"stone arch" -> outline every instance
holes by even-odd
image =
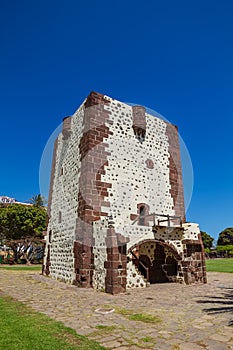
[[[135,244],[128,249],[128,253],[132,252],[133,262],[139,271],[151,284],[155,283],[174,282],[178,282],[178,276],[181,266],[182,257],[178,253],[174,247],[169,243],[154,239],[144,239]]]
[[[173,245],[172,245],[167,242],[155,239],[144,239],[131,246],[131,247],[127,249],[128,254],[129,253],[134,249],[138,247],[140,245],[145,243],[149,243],[152,242],[160,244],[172,251],[175,256],[177,260],[182,260],[182,258]]]

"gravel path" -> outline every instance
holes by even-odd
[[[89,289],[82,289],[52,279],[35,272],[6,270],[0,269],[0,291],[57,320],[74,329],[79,333],[94,339],[107,348],[121,350],[153,349],[158,350],[233,350],[233,326],[229,326],[233,318],[233,274],[223,273],[208,273],[208,284],[187,286],[179,284],[156,284],[144,289],[132,289],[123,294],[115,296]],[[154,323],[145,323],[147,313],[155,317]],[[130,318],[136,314],[142,315],[132,317],[140,318],[141,322]]]

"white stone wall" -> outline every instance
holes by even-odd
[[[137,214],[137,204],[144,203],[148,205],[150,213],[175,215],[173,199],[170,192],[169,167],[169,145],[166,130],[167,124],[162,120],[146,113],[146,134],[145,139],[141,144],[134,134],[133,128],[132,107],[106,96],[110,103],[104,106],[105,110],[109,112],[109,121],[106,125],[113,134],[103,141],[110,146],[106,149],[109,153],[107,157],[108,165],[104,166],[105,174],[100,176],[102,182],[111,183],[112,187],[108,189],[108,196],[105,200],[110,203],[110,207],[103,206],[101,212],[107,212],[113,216],[115,231],[131,239],[126,248],[129,248],[145,239],[161,239],[173,246],[179,254],[183,254],[182,239],[198,239],[199,227],[194,224],[185,224],[183,232],[178,228],[161,227],[156,233],[152,232],[153,221],[149,222],[148,226],[139,226],[137,222],[132,226],[131,214]],[[79,185],[79,143],[83,133],[84,102],[72,117],[71,126],[72,131],[70,136],[66,141],[61,133],[58,138],[57,157],[51,209],[51,218],[48,228],[47,240],[51,229],[52,233],[50,246],[51,250],[51,259],[50,276],[70,282],[75,278],[74,270],[73,243],[75,239],[75,231],[77,215],[78,201]],[[93,231],[95,244],[93,248],[95,269],[93,279],[93,287],[100,289],[105,288],[105,277],[106,273],[103,262],[107,260],[105,241],[108,223],[103,216],[100,221],[93,223]],[[128,275],[127,287],[143,287],[147,284],[130,260],[127,271]],[[152,169],[147,167],[147,160],[152,160],[154,165]]]
[[[150,212],[174,215],[173,204],[173,200],[170,193],[169,172],[169,149],[168,138],[166,134],[166,123],[162,120],[153,116],[146,114],[146,134],[145,141],[141,144],[134,134],[132,126],[132,108],[115,100],[111,100],[110,104],[104,108],[111,112],[110,117],[113,124],[110,124],[110,130],[114,133],[106,141],[109,145],[108,152],[112,153],[108,158],[109,166],[105,168],[106,174],[102,176],[102,181],[111,182],[113,187],[109,189],[109,195],[108,199],[111,205],[109,211],[113,215],[116,227],[131,223],[130,216],[131,213],[137,213],[137,203],[147,203],[150,207]],[[145,161],[150,158],[154,163],[154,169],[148,169]]]
[[[198,240],[198,235],[200,232],[199,225],[195,223],[186,223],[182,225],[184,229],[184,233],[183,238],[184,239]]]
[[[144,278],[137,269],[133,262],[131,261],[129,261],[127,265],[127,283],[126,288],[144,288],[147,286],[146,282]]]
[[[105,284],[106,270],[104,267],[104,262],[107,261],[107,256],[105,239],[107,235],[108,220],[104,219],[93,223],[93,236],[95,244],[93,248],[94,259],[94,263],[95,267],[93,277],[93,287],[96,289],[104,290],[105,288]]]
[[[52,231],[50,248],[51,252],[50,262],[51,260],[50,274],[52,277],[69,282],[73,282],[74,278],[74,266],[73,245],[75,237],[75,229],[76,225],[78,201],[79,183],[79,170],[80,166],[79,161],[79,142],[82,135],[83,126],[84,106],[82,104],[72,117],[71,126],[72,131],[68,139],[64,139],[62,133],[58,136],[58,143],[56,160],[52,201],[51,204],[51,219],[48,226],[47,235],[47,244],[48,246],[49,233],[50,229]]]
[[[105,168],[106,174],[102,176],[102,181],[111,183],[113,187],[108,190],[109,194],[110,207],[108,211],[113,217],[116,232],[120,233],[130,238],[129,247],[145,239],[154,239],[154,235],[151,229],[153,222],[152,220],[149,227],[140,226],[136,222],[133,226],[130,218],[130,214],[137,214],[137,204],[142,203],[148,204],[150,208],[150,213],[169,214],[174,216],[173,204],[173,200],[170,193],[169,170],[169,147],[168,138],[166,134],[166,123],[162,120],[153,116],[146,114],[146,137],[142,144],[135,136],[133,129],[132,107],[115,100],[109,99],[110,104],[104,108],[111,112],[110,117],[111,123],[108,125],[113,133],[106,141],[109,145],[108,152],[110,152],[108,159],[109,166]],[[146,286],[145,280],[130,261],[127,268],[127,288]],[[146,162],[150,158],[154,164],[153,170],[148,168]],[[181,245],[179,240],[178,245]]]

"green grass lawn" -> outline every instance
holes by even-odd
[[[233,258],[220,258],[216,259],[212,259],[206,260],[206,264],[207,272],[224,272],[233,273]]]
[[[88,340],[86,337],[78,335],[74,330],[66,327],[60,322],[55,321],[42,314],[36,312],[21,303],[16,301],[9,297],[0,296],[0,349],[9,350],[16,350],[20,349],[25,350],[87,350],[102,350],[106,349],[94,341]]]
[[[220,272],[228,272],[233,273],[233,258],[219,258],[217,259],[212,259],[206,260],[206,263],[207,271]],[[20,265],[22,264],[16,265],[10,265],[0,264],[0,269],[4,269],[16,271],[36,271],[41,272],[42,269],[42,265],[29,265],[31,266],[25,265]]]
[[[0,267],[0,269],[12,270],[17,271],[42,271],[42,265],[26,265],[22,264],[14,265],[1,264]]]
[[[233,258],[218,258],[216,259],[210,259],[206,260],[206,263],[207,271],[218,272],[226,272],[233,273]],[[22,264],[16,265],[10,265],[0,264],[0,269],[14,270],[17,271],[39,271],[39,273],[42,269],[42,265],[29,265],[31,266],[25,265],[20,265]]]

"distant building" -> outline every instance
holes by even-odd
[[[186,222],[178,132],[177,127],[159,118],[149,114],[143,106],[131,106],[101,94],[92,92],[73,115],[64,119],[62,132],[55,141],[48,206],[48,225],[44,265],[44,270],[47,275],[83,287],[91,287],[115,294],[123,292],[128,288],[145,287],[149,283],[173,282],[196,283],[206,283],[206,273],[204,249],[198,224]]]
[[[14,198],[13,198],[6,196],[0,196],[0,204],[7,204],[5,205],[14,204],[28,205],[32,205],[30,203],[20,202],[18,201]]]
[[[9,204],[16,203],[16,199],[14,198],[13,198],[6,196],[0,196],[0,203],[3,204]]]

